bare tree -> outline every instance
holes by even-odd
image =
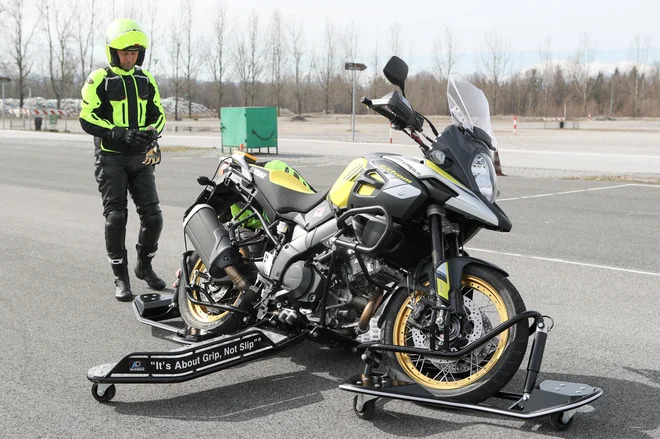
[[[541,87],[541,91],[543,103],[543,116],[547,117],[548,102],[553,91],[554,85],[554,69],[552,61],[551,39],[548,37],[545,42],[541,45],[539,50],[541,61],[540,75]]]
[[[74,18],[75,16],[68,11],[63,9],[64,6],[58,2],[53,2],[47,1],[44,5],[44,24],[48,47],[48,68],[50,85],[57,102],[57,108],[60,108],[61,99],[69,94],[75,70],[70,44],[73,39]]]
[[[358,52],[358,43],[359,37],[357,29],[354,22],[351,22],[346,28],[343,33],[342,43],[343,55],[343,62],[357,62]],[[357,76],[356,81],[359,81],[359,77],[361,72],[353,70],[354,71],[342,70],[344,75],[345,82],[349,85],[347,88],[348,96],[352,98],[352,87],[353,75]]]
[[[183,29],[182,62],[182,74],[185,81],[188,106],[188,117],[192,119],[192,109],[193,89],[195,84],[199,66],[197,61],[199,44],[193,40],[192,33],[193,29],[192,12],[193,4],[191,0],[186,1],[182,1],[183,11],[182,19]]]
[[[144,3],[143,0],[134,0],[127,2],[124,6],[124,16],[132,18],[138,21],[138,22],[142,22],[142,16]]]
[[[324,43],[324,54],[317,66],[317,77],[324,94],[324,109],[326,113],[329,113],[330,105],[330,98],[332,87],[333,78],[336,73],[337,68],[336,61],[336,52],[335,29],[333,24],[328,20],[326,24]]]
[[[149,70],[153,72],[158,64],[158,58],[154,58],[156,43],[154,42],[159,41],[160,35],[157,35],[156,26],[157,19],[160,8],[155,0],[151,0],[147,6],[148,14],[148,21],[149,25],[148,30],[149,34],[150,46],[147,51],[147,55],[146,64],[149,68]]]
[[[379,48],[378,41],[378,37],[376,40],[376,44],[372,52],[371,58],[374,71],[373,76],[374,79],[378,77],[379,76],[380,68],[380,63],[381,61]]]
[[[646,77],[650,43],[650,37],[642,38],[638,33],[631,44],[629,56],[633,63],[632,69],[628,75],[628,81],[627,88],[632,100],[634,116],[640,117],[641,106],[645,93]]]
[[[256,88],[257,84],[261,77],[265,63],[265,53],[259,27],[259,16],[257,11],[253,10],[249,20],[248,30],[249,68],[249,72],[251,105],[255,105]]]
[[[595,83],[594,81],[590,81],[590,68],[595,56],[595,50],[591,42],[590,35],[586,32],[582,37],[579,48],[574,57],[570,69],[570,75],[577,93],[580,97],[582,101],[582,105],[585,117],[587,114],[587,105]]]
[[[223,90],[223,80],[227,70],[226,59],[226,37],[229,25],[227,19],[227,9],[226,4],[221,4],[218,8],[216,15],[213,22],[213,43],[210,47],[210,49],[205,57],[213,82],[214,87],[216,94],[216,108],[219,110],[222,104]]]
[[[20,107],[23,107],[25,94],[25,85],[26,79],[30,74],[33,64],[29,56],[30,45],[39,21],[39,17],[31,27],[31,29],[27,26],[24,14],[25,3],[24,0],[11,0],[6,7],[5,12],[8,17],[5,28],[3,27],[0,34],[3,35],[8,43],[9,54],[13,62],[15,69],[15,78],[18,83],[18,88]],[[0,6],[0,12],[2,12],[2,6]]]
[[[294,23],[291,23],[286,27],[290,38],[290,44],[289,48],[293,63],[294,96],[296,101],[296,114],[302,114],[302,106],[305,88],[304,85],[303,59],[305,51],[305,43],[303,31],[301,27]]]
[[[91,4],[83,6],[82,2],[78,1],[76,7],[81,13],[79,23],[75,28],[75,33],[74,37],[78,47],[78,60],[79,64],[81,81],[84,81],[91,71],[93,62],[93,36],[96,28],[95,24],[96,14],[96,0],[91,0]],[[89,65],[87,57],[89,53]]]
[[[175,120],[179,120],[178,110],[179,98],[183,79],[181,70],[182,62],[184,39],[183,34],[184,24],[182,21],[181,17],[175,15],[170,24],[170,37],[168,43],[168,52],[170,60],[170,65],[171,69],[170,76],[170,83],[174,86],[175,102]]]
[[[481,73],[486,79],[490,87],[490,94],[493,105],[492,114],[497,114],[497,105],[499,93],[503,83],[504,77],[509,73],[511,60],[510,55],[510,44],[508,39],[500,36],[497,31],[488,31],[484,37],[484,46],[482,47],[479,65],[479,69]]]
[[[403,58],[403,52],[404,44],[402,36],[402,25],[399,23],[394,23],[390,28],[390,38],[389,43],[390,55],[394,55]]]
[[[448,27],[445,28],[444,36],[438,36],[434,43],[434,57],[436,74],[441,81],[446,81],[458,61],[457,46],[452,29]]]
[[[288,57],[288,51],[286,35],[284,29],[281,12],[276,9],[273,13],[271,21],[270,38],[271,66],[272,84],[278,116],[280,115],[281,99],[281,95],[285,82],[285,73]]]
[[[241,32],[236,32],[232,56],[235,73],[239,88],[242,91],[244,100],[244,106],[248,106],[249,90],[250,68],[249,61],[248,48],[246,40],[245,33]]]

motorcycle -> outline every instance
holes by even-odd
[[[499,392],[511,379],[523,361],[530,331],[524,319],[499,331],[497,327],[526,311],[523,300],[503,269],[467,254],[463,246],[483,229],[508,233],[513,225],[497,203],[498,188],[493,159],[497,144],[491,128],[488,102],[482,91],[458,74],[449,76],[447,96],[453,123],[439,133],[428,118],[415,111],[404,95],[408,68],[403,60],[393,56],[383,70],[386,78],[399,89],[379,99],[362,98],[363,105],[388,119],[393,128],[407,134],[421,149],[421,157],[374,152],[352,160],[327,193],[317,192],[294,168],[283,163],[259,163],[255,157],[241,152],[220,159],[213,176],[197,178],[203,189],[195,202],[185,211],[183,225],[185,236],[194,249],[184,254],[175,302],[186,325],[206,333],[231,334],[260,323],[287,333],[299,334],[306,331],[314,341],[356,352],[373,342],[407,348],[383,354],[390,379],[417,383],[437,397],[467,403],[482,402]],[[450,356],[479,341],[483,343],[456,359]],[[424,354],[431,351],[450,353],[443,357]],[[425,121],[435,137],[424,134]]]

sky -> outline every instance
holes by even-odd
[[[235,24],[246,26],[249,13],[258,10],[264,26],[275,8],[279,9],[286,20],[295,20],[304,24],[308,41],[319,51],[322,47],[326,20],[330,21],[339,29],[346,28],[353,22],[358,30],[359,54],[365,64],[371,64],[375,47],[378,46],[381,59],[387,58],[392,24],[401,24],[401,37],[407,49],[404,53],[412,72],[431,69],[433,65],[433,42],[449,26],[458,42],[459,60],[456,69],[468,74],[476,70],[485,32],[494,30],[510,42],[512,69],[518,70],[532,66],[540,61],[539,47],[550,37],[554,60],[568,59],[574,55],[584,34],[588,33],[595,50],[594,60],[606,65],[628,60],[631,43],[637,34],[650,40],[649,63],[660,60],[660,2],[648,0],[611,1],[574,0],[482,1],[436,1],[421,0],[409,1],[335,0],[331,1],[287,0],[224,0]],[[194,4],[194,20],[203,26],[219,2],[195,0]],[[180,0],[160,0],[159,5],[171,16],[180,10]]]
[[[401,29],[400,37],[404,47],[403,57],[409,64],[411,73],[434,68],[433,42],[450,27],[457,45],[458,59],[454,71],[467,74],[477,71],[485,33],[495,31],[510,44],[510,71],[514,73],[532,67],[540,62],[539,47],[549,39],[553,60],[567,60],[574,56],[584,35],[588,34],[595,51],[594,60],[607,74],[617,64],[630,60],[630,45],[637,34],[650,42],[648,65],[660,61],[660,2],[649,0],[614,1],[610,0],[529,0],[525,2],[476,0],[470,1],[334,0],[328,1],[294,0],[191,0],[193,7],[193,23],[198,39],[212,38],[211,21],[219,5],[225,4],[232,26],[231,35],[246,30],[249,16],[257,10],[264,35],[274,10],[279,10],[285,21],[303,26],[309,51],[322,52],[326,22],[332,23],[340,36],[353,24],[358,32],[358,61],[368,65],[367,75],[373,72],[374,51],[378,47],[381,68],[391,54],[390,45],[392,28],[396,23]],[[143,24],[148,27],[150,8],[156,8],[156,29],[152,35],[158,56],[163,62],[167,57],[157,50],[164,50],[171,21],[181,16],[183,0],[96,0],[96,4],[103,8],[99,28],[103,30],[112,17],[109,9],[114,8],[114,16],[119,17],[131,13],[138,18],[140,9]],[[104,51],[99,35],[95,50],[97,61],[104,61]],[[90,4],[90,0],[52,0],[56,2],[82,1],[82,9]],[[145,66],[154,70],[161,70],[162,61],[159,66]],[[27,15],[34,14],[34,8],[30,7]]]

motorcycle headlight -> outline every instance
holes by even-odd
[[[497,195],[497,188],[496,175],[492,159],[486,153],[478,153],[473,160],[471,167],[471,171],[481,194],[485,196],[489,201],[494,202]]]

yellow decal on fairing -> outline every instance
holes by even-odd
[[[403,181],[407,183],[411,183],[412,181],[399,173],[395,170],[387,166],[388,165],[381,164],[379,167],[384,171],[388,173],[393,175]]]
[[[450,281],[448,271],[448,262],[442,262],[438,267],[436,271],[436,287],[438,295],[444,299],[449,300],[449,295]]]
[[[360,186],[357,191],[357,194],[363,196],[371,196],[374,192],[376,188],[374,186],[368,185],[360,185]]]
[[[357,158],[348,165],[336,181],[330,190],[328,195],[328,199],[334,205],[339,208],[345,208],[347,205],[348,199],[355,180],[365,168],[368,161],[364,158]]]

